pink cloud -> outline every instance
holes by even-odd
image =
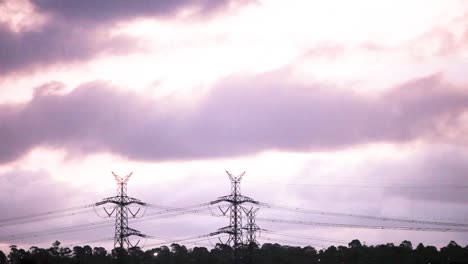
[[[438,126],[442,122],[452,129],[464,126],[456,117],[468,111],[468,93],[443,82],[440,76],[436,75],[410,81],[376,97],[369,97],[322,84],[298,85],[291,81],[283,73],[273,72],[266,74],[241,78],[232,78],[220,81],[195,109],[187,110],[183,105],[167,104],[125,92],[120,92],[105,84],[99,82],[84,84],[67,94],[37,93],[32,100],[23,104],[12,105],[8,104],[0,105],[1,137],[3,149],[0,159],[3,163],[15,160],[31,149],[41,146],[64,149],[76,154],[93,152],[108,151],[136,160],[174,160],[215,158],[242,155],[274,149],[289,151],[329,150],[376,142],[404,142],[429,137],[433,140],[445,140],[445,127]]]

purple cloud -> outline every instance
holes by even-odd
[[[468,110],[468,92],[446,84],[437,75],[408,82],[378,96],[368,96],[324,85],[298,85],[287,81],[287,76],[276,73],[246,78],[233,78],[220,81],[194,110],[172,102],[151,100],[131,93],[116,91],[106,84],[97,82],[85,84],[66,94],[47,93],[47,88],[56,88],[57,84],[48,84],[40,89],[28,103],[14,105],[8,104],[0,105],[0,137],[3,148],[0,157],[2,163],[13,161],[34,147],[42,146],[65,149],[74,154],[107,151],[136,160],[175,160],[215,158],[250,154],[273,149],[289,151],[329,150],[376,142],[404,142],[422,138],[444,141],[447,128],[453,132],[463,125],[459,117]]]
[[[96,24],[100,24],[130,19],[140,17],[163,17],[175,15],[178,11],[188,8],[194,8],[200,15],[207,15],[224,7],[234,3],[236,1],[228,0],[199,0],[195,1],[191,0],[151,1],[147,0],[128,1],[124,0],[109,0],[95,1],[91,0],[75,1],[45,0],[33,0],[31,1],[41,12],[49,13],[55,16],[68,19],[75,21]]]
[[[116,36],[103,38],[104,37],[97,37],[99,30],[63,23],[56,23],[52,24],[48,24],[38,31],[32,31],[20,33],[11,32],[6,26],[0,24],[0,60],[0,73],[8,73],[34,69],[40,67],[48,66],[53,64],[68,63],[90,59],[100,54],[107,53],[111,53],[115,54],[124,51],[129,51],[133,49],[135,45],[128,38]]]
[[[176,15],[177,11],[189,7],[195,8],[200,16],[207,16],[220,9],[230,4],[230,0],[218,1],[189,1],[183,0],[173,1],[70,1],[38,0],[32,2],[39,11],[50,15],[50,20],[41,28],[18,33],[10,30],[7,25],[0,23],[0,74],[29,70],[54,64],[62,64],[79,61],[86,61],[104,53],[116,54],[123,52],[130,52],[138,48],[138,42],[131,38],[120,36],[109,36],[108,31],[117,22],[124,21],[140,17],[151,17],[166,18]]]

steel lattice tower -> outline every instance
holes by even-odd
[[[210,203],[215,204],[222,202],[226,202],[230,204],[226,210],[222,210],[220,206],[219,208],[224,215],[229,211],[230,219],[229,226],[225,227],[219,229],[218,232],[225,233],[229,235],[229,237],[225,244],[232,244],[234,251],[234,259],[237,263],[237,251],[243,243],[242,233],[242,214],[243,210],[242,204],[247,203],[258,204],[258,202],[249,197],[241,195],[240,183],[245,172],[236,177],[227,171],[226,172],[230,178],[231,184],[231,194],[229,195],[220,197],[216,200]]]
[[[114,208],[110,212],[103,208],[107,215],[110,217],[115,214],[115,225],[114,248],[120,248],[120,249],[132,247],[138,245],[132,245],[129,239],[130,236],[134,236],[145,237],[140,231],[133,229],[128,226],[128,221],[129,215],[134,218],[136,217],[139,212],[141,208],[134,213],[130,209],[128,206],[132,204],[137,204],[142,206],[146,206],[146,203],[134,198],[127,196],[127,183],[132,173],[131,173],[124,177],[121,177],[112,172],[114,176],[117,183],[117,195],[113,197],[106,198],[102,201],[95,204],[97,206],[103,205],[109,203],[115,204]]]
[[[253,263],[253,255],[254,245],[258,245],[258,243],[256,237],[257,232],[261,230],[263,230],[256,225],[255,217],[259,210],[259,208],[247,210],[243,208],[245,214],[246,214],[247,218],[247,222],[245,226],[242,228],[247,232],[246,236],[246,240],[245,240],[248,247],[248,262],[249,264]]]
[[[256,223],[255,218],[259,210],[259,208],[253,209],[253,208],[248,211],[244,209],[244,211],[247,217],[247,222],[245,226],[242,228],[247,231],[246,238],[246,244],[249,245],[253,244],[257,244],[257,242],[256,235],[258,231],[263,230],[257,226]]]

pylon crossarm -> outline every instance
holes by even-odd
[[[108,198],[103,200],[102,202],[96,203],[96,206],[104,205],[105,204],[110,203],[118,205],[125,205],[126,203],[115,199],[112,197],[113,198]]]
[[[147,203],[143,202],[140,200],[135,198],[129,197],[128,196],[128,200],[126,204],[126,205],[135,204],[136,204],[143,206],[147,206]]]
[[[108,197],[110,198],[106,198],[102,200],[102,201],[95,204],[95,206],[100,206],[108,203],[112,203],[117,204],[117,202],[116,197]]]
[[[244,171],[243,173],[238,176],[237,177],[237,181],[239,181],[239,183],[242,179],[242,178],[246,172]]]
[[[249,197],[241,195],[240,198],[240,202],[242,203],[246,203],[259,204],[259,202]]]
[[[218,199],[211,202],[210,201],[210,205],[212,205],[223,202],[229,202],[232,200],[228,198],[231,196],[221,196],[223,197],[219,197]]]
[[[115,178],[115,180],[116,180],[118,184],[126,184],[128,181],[130,177],[133,173],[133,172],[123,177],[121,177],[113,172],[111,172]]]
[[[148,237],[147,236],[143,234],[139,231],[135,229],[128,227],[127,228],[127,236],[138,236],[144,238]]]
[[[226,173],[227,173],[229,177],[232,182],[240,182],[242,178],[246,172],[245,171],[241,174],[237,176],[237,177],[230,173],[231,172],[226,171]]]
[[[120,197],[111,197],[103,199],[103,201],[94,204],[97,206],[103,205],[108,203],[112,203],[118,205],[127,206],[133,204],[137,204],[142,206],[146,206],[147,204],[137,199],[129,197],[126,197],[129,199],[125,201],[121,201]]]
[[[95,203],[94,205],[96,206],[100,206],[111,202],[110,201],[111,198],[106,198],[104,199],[103,200],[103,201]]]
[[[234,176],[226,170],[226,172],[228,175],[231,181],[236,181],[236,180],[235,176]]]
[[[103,205],[107,203],[107,201],[100,201],[102,202],[98,202],[93,205],[98,206],[99,206]]]
[[[222,231],[218,230],[218,231],[210,233],[209,232],[209,236],[213,236],[218,235],[226,232]]]
[[[263,229],[262,229],[257,226],[253,226],[253,227],[246,226],[246,227],[241,228],[244,230],[260,231],[268,231]]]
[[[237,202],[233,199],[230,199],[226,198],[226,199],[222,197],[220,197],[220,198],[212,202],[211,205],[217,204],[222,202],[226,202],[232,204],[236,203]]]
[[[210,205],[216,204],[222,202],[235,203],[239,204],[246,203],[259,204],[259,202],[254,200],[251,198],[246,196],[240,195],[237,196],[237,200],[233,195],[229,195],[225,196],[222,196],[217,199],[217,200],[210,202]]]
[[[221,234],[228,234],[230,236],[234,235],[234,232],[230,230],[226,230],[228,229],[220,231],[218,232]]]

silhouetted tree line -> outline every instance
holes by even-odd
[[[367,264],[404,264],[429,263],[433,264],[468,263],[468,246],[462,247],[453,241],[439,250],[433,246],[425,246],[421,243],[414,249],[410,241],[404,241],[398,246],[391,244],[372,246],[362,245],[359,240],[353,240],[346,246],[332,246],[318,251],[314,248],[309,246],[303,247],[289,246],[267,243],[260,246],[254,244],[239,250],[239,263],[247,264],[251,263],[260,264],[309,264],[313,263],[338,264],[344,263]],[[109,252],[104,247],[77,246],[72,248],[60,247],[60,242],[56,241],[48,249],[32,247],[28,250],[22,249],[14,245],[10,246],[10,252],[7,256],[0,250],[0,264],[85,264],[111,264],[115,263],[144,264],[233,264],[233,251],[231,247],[219,244],[210,250],[203,247],[197,247],[190,249],[183,245],[173,244],[169,247],[164,246],[143,251],[139,248],[133,248],[127,251],[115,249]]]

